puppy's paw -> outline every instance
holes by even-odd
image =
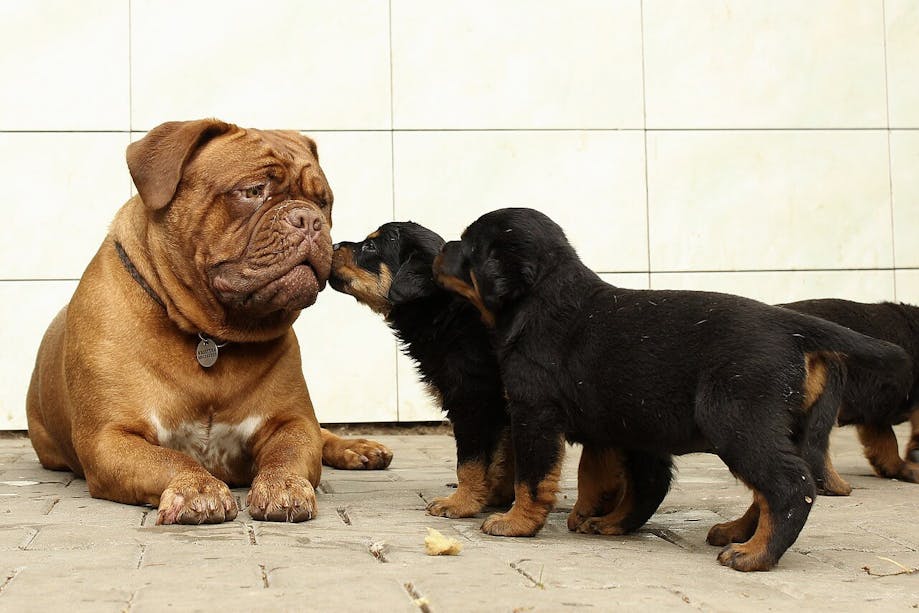
[[[180,474],[173,479],[161,496],[156,521],[156,525],[218,523],[232,520],[237,516],[238,508],[236,501],[225,483],[208,474]]]
[[[567,524],[569,531],[573,532],[578,531],[579,526],[585,522],[589,517],[582,515],[578,510],[576,505],[569,514],[567,518]]]
[[[914,463],[919,464],[919,446],[909,449],[906,455],[906,461]]]
[[[391,463],[393,456],[392,452],[385,446],[378,442],[361,438],[356,439],[344,439],[325,445],[323,451],[323,462],[334,468],[348,470],[379,470],[387,468]]]
[[[618,519],[611,519],[602,516],[600,517],[593,517],[587,518],[576,527],[577,532],[583,534],[595,534],[613,536],[625,535],[627,532],[621,525]]]
[[[724,546],[733,543],[741,543],[745,542],[752,536],[751,527],[736,520],[713,525],[707,534],[706,541],[709,545],[718,546]],[[752,530],[755,531],[756,525],[755,522],[752,526]]]
[[[486,534],[497,536],[534,536],[542,526],[515,515],[513,510],[507,513],[497,513],[490,516],[486,519],[481,528]]]
[[[481,512],[483,505],[469,496],[464,496],[457,492],[448,497],[443,497],[435,498],[427,507],[427,511],[430,515],[442,517],[455,518],[463,518],[472,517]]]
[[[824,478],[818,482],[818,492],[820,495],[835,496],[850,496],[852,488],[835,470],[828,466],[825,472]]]
[[[721,564],[742,572],[759,571],[769,570],[775,565],[775,561],[770,558],[763,549],[753,549],[743,544],[730,544],[720,551],[717,559]]]
[[[897,477],[898,479],[912,483],[919,483],[919,463],[912,461],[905,461]]]
[[[267,474],[261,473],[254,478],[247,500],[249,512],[253,519],[267,521],[290,522],[301,522],[314,518],[316,511],[315,490],[307,478],[292,474]]]

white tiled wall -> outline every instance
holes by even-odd
[[[734,292],[773,302],[821,296],[919,301],[919,2],[911,0],[573,0],[561,3],[514,0],[270,0],[254,3],[237,0],[0,0],[0,182],[3,192],[0,250],[0,429],[25,427],[24,396],[41,332],[70,294],[118,206],[131,195],[123,147],[162,121],[214,116],[244,125],[298,129],[313,135],[336,196],[334,238],[357,239],[389,219],[414,219],[452,239],[479,213],[505,205],[529,205],[545,211],[561,223],[586,262],[614,284],[638,288],[692,288]],[[380,318],[348,297],[329,291],[296,322],[307,378],[319,418],[328,422],[439,419]]]

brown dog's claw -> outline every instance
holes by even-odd
[[[237,516],[238,510],[236,501],[226,484],[209,475],[178,475],[161,495],[156,521],[156,525],[218,523],[232,520]]]
[[[252,518],[260,521],[299,522],[310,520],[315,516],[316,508],[315,490],[307,478],[292,474],[281,476],[258,474],[254,480],[247,499],[248,509]]]

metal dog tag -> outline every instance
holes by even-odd
[[[208,368],[212,366],[216,363],[218,356],[218,346],[212,339],[202,337],[197,346],[196,353],[197,360],[202,367]]]

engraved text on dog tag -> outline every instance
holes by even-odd
[[[218,346],[212,339],[202,337],[197,346],[196,353],[197,360],[202,367],[208,368],[214,365],[218,357]]]

